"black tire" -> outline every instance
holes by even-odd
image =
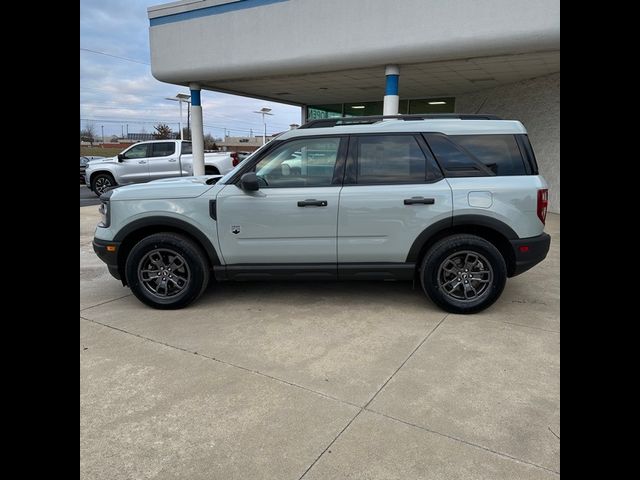
[[[91,177],[91,190],[98,196],[99,196],[106,191],[111,188],[118,186],[114,178],[111,174],[107,173],[99,173]]]
[[[500,296],[506,283],[507,273],[505,260],[497,248],[485,239],[471,234],[458,234],[442,239],[432,246],[423,259],[420,272],[422,287],[426,295],[438,306],[451,313],[466,314],[476,313],[492,305]],[[474,257],[476,261],[472,264]]]
[[[205,175],[218,175],[220,174],[217,168],[215,167],[211,167],[205,166]]]
[[[167,232],[151,235],[141,240],[133,247],[126,260],[125,271],[127,282],[135,296],[144,303],[158,309],[179,309],[185,307],[199,298],[207,287],[210,275],[209,265],[206,257],[201,248],[190,239],[178,234]]]

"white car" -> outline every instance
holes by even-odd
[[[190,141],[176,140],[157,140],[137,143],[124,150],[117,156],[89,162],[85,172],[85,181],[92,191],[98,196],[110,189],[117,186],[135,183],[145,183],[153,180],[193,175],[193,166],[192,145]],[[240,162],[237,152],[212,152],[204,154],[205,175],[223,175],[231,171]]]
[[[85,184],[85,173],[86,167],[89,161],[106,158],[102,156],[80,156],[80,184]]]

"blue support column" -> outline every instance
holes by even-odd
[[[383,115],[397,115],[399,106],[399,65],[387,65],[385,68],[386,82],[385,93],[383,105]]]
[[[193,176],[204,175],[205,171],[204,164],[204,144],[203,121],[201,102],[201,90],[198,84],[190,84],[191,93],[192,119],[192,139],[193,161]]]

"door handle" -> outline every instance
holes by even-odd
[[[171,162],[175,162],[178,160],[174,158],[175,159],[170,159],[167,161]]]
[[[327,206],[328,202],[325,200],[305,199],[307,200],[302,201],[298,201],[297,204],[298,207],[315,206],[321,206],[319,207]]]
[[[404,205],[423,204],[428,205],[436,203],[434,198],[414,197],[413,197],[409,199],[404,199]]]
[[[142,164],[148,163],[145,161],[147,160],[141,160],[137,163]]]

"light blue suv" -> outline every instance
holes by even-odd
[[[114,277],[123,281],[143,303],[161,309],[181,308],[196,300],[205,290],[212,274],[217,281],[269,279],[320,280],[418,280],[431,300],[448,312],[471,313],[485,309],[499,298],[507,278],[522,273],[546,258],[551,238],[543,232],[547,206],[547,184],[540,175],[525,129],[520,122],[483,115],[407,115],[388,117],[353,117],[312,121],[269,142],[225,176],[206,176],[161,180],[114,189],[101,196],[102,221],[95,230],[94,249]]]

